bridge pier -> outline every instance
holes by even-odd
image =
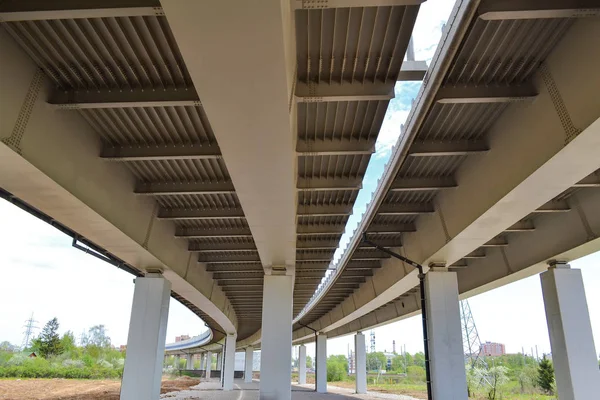
[[[458,291],[457,276],[456,272],[450,272],[443,268],[432,268],[426,275],[425,284],[429,342],[429,356],[430,360],[432,393],[434,399],[463,400],[468,398],[462,336]]]
[[[245,363],[244,378],[244,382],[248,383],[252,383],[253,365],[253,356],[254,348],[252,347],[247,347],[245,351]]]
[[[298,383],[301,385],[306,384],[306,369],[307,371],[306,362],[306,347],[305,345],[301,345],[300,347],[299,345],[299,352],[298,369],[299,373],[298,378]]]
[[[205,367],[205,377],[206,379],[210,379],[211,375],[212,365],[212,357],[213,359],[212,351],[211,353],[210,351],[206,353],[205,362],[206,362]]]
[[[136,278],[127,345],[127,355],[125,361],[121,391],[121,400],[158,400],[160,395],[160,389],[165,346],[167,324],[171,287],[171,283],[158,274],[147,274],[146,277],[140,277]]]
[[[540,274],[543,295],[555,373],[558,396],[561,400],[579,400],[595,398],[600,392],[600,374],[597,363],[595,349],[588,308],[580,269],[570,269],[569,264],[559,263],[552,263],[547,271]]]
[[[315,376],[316,382],[316,391],[319,393],[327,393],[327,363],[326,365],[327,357],[327,335],[323,333],[319,333],[317,336],[316,357],[316,372]]]
[[[290,275],[265,275],[264,280],[261,343],[261,368],[260,399],[270,399],[287,400],[291,399],[291,387],[290,374],[292,339],[292,314],[294,277]]]
[[[193,368],[193,354],[187,354],[186,357],[186,369],[188,370],[192,370]]]
[[[366,362],[366,352],[365,337],[362,332],[358,332],[355,336],[355,372],[356,394],[363,394],[367,392],[367,385]]]
[[[221,370],[223,386],[223,390],[228,391],[233,390],[235,355],[237,334],[228,334],[226,338],[224,350],[221,357],[222,361],[222,368]]]

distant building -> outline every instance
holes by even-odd
[[[392,368],[392,361],[394,357],[396,357],[397,354],[393,353],[385,352],[383,353],[386,358],[386,365],[381,369],[385,369],[389,372]]]
[[[120,352],[124,352],[126,351],[127,345],[120,345],[119,350]]]
[[[486,342],[482,344],[481,343],[480,354],[480,355],[487,356],[492,356],[492,357],[505,355],[506,353],[504,344],[491,342]]]
[[[175,341],[175,342],[179,342],[190,339],[190,336],[188,335],[179,335],[181,336],[176,336]]]

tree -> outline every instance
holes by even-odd
[[[374,352],[370,353],[367,353],[366,362],[368,371],[378,371],[384,369],[387,364],[387,360],[385,356],[382,352]]]
[[[313,366],[313,362],[312,358],[308,355],[306,357],[306,367],[308,368],[312,368]]]
[[[425,357],[423,352],[417,352],[419,353],[415,353],[414,358],[413,364],[419,366],[423,368],[425,368]]]
[[[553,393],[554,387],[554,370],[551,361],[544,356],[540,362],[538,366],[538,374],[537,383],[541,389],[548,393]]]
[[[107,335],[107,331],[104,325],[97,325],[92,327],[88,330],[87,341],[87,345],[95,346],[101,348],[107,348],[111,346],[111,338]]]
[[[327,362],[327,381],[341,381],[345,379],[347,375],[348,369],[348,361],[346,357],[342,355],[333,355],[328,357]]]
[[[38,347],[40,355],[44,358],[48,358],[49,356],[60,355],[63,351],[60,338],[57,332],[59,327],[59,323],[56,317],[51,320],[47,322],[38,338],[34,339],[34,347]]]
[[[75,338],[74,334],[70,331],[66,331],[63,335],[61,339],[61,345],[64,352],[70,352],[76,349],[76,345]]]
[[[396,372],[405,372],[406,369],[404,364],[405,362],[404,357],[401,355],[396,355],[392,360],[392,370]]]
[[[0,343],[0,351],[9,352],[14,352],[17,350],[17,346],[12,345],[11,343],[7,341],[2,341],[4,342]]]
[[[508,382],[507,372],[508,374],[508,368],[501,366],[495,366],[487,370],[487,376],[491,386],[488,392],[488,400],[495,400],[498,393],[501,389],[504,384]]]

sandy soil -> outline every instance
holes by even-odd
[[[119,400],[120,381],[116,380],[81,380],[59,379],[23,379],[19,380],[0,380],[0,400],[77,400],[81,399],[92,400]],[[199,380],[186,377],[183,377],[171,380],[163,380],[161,390],[161,394],[178,390],[183,390],[198,384]]]

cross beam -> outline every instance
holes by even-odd
[[[542,0],[496,1],[485,0],[481,2],[478,11],[479,17],[484,20],[504,20],[527,19],[575,18],[600,16],[600,2],[593,0],[554,0],[556,1]]]
[[[100,156],[102,158],[111,161],[140,161],[181,160],[204,159],[216,159],[221,158],[221,153],[217,144],[185,144],[183,145],[167,145],[135,146],[104,147]]]
[[[377,214],[382,215],[391,215],[395,216],[408,215],[414,215],[429,214],[434,212],[433,204],[408,203],[404,204],[384,203],[379,208],[377,211]]]
[[[351,214],[353,206],[352,204],[325,204],[321,205],[317,204],[309,204],[305,205],[299,205],[298,208],[297,214],[303,216],[343,216]]]
[[[444,177],[442,178],[400,178],[393,182],[390,188],[390,191],[411,191],[434,190],[439,190],[458,187],[453,178]]]
[[[350,155],[371,154],[375,152],[375,145],[373,141],[362,141],[352,140],[344,138],[340,140],[298,140],[296,147],[296,152],[303,156],[327,156]]]
[[[87,109],[112,108],[166,107],[185,106],[202,106],[195,90],[178,89],[166,89],[164,90],[126,90],[122,91],[118,90],[84,91],[71,91],[67,92],[59,91],[54,91],[48,101],[51,106],[60,109]]]
[[[230,208],[208,209],[160,209],[157,217],[160,219],[173,220],[193,220],[200,219],[204,220],[221,219],[227,219],[231,218],[236,219],[245,217],[242,208]]]
[[[29,0],[25,1],[7,1],[0,3],[0,21],[7,22],[45,20],[68,19],[95,18],[122,17],[147,16],[160,16],[164,15],[160,2],[156,0],[88,0],[80,2],[76,2],[65,0]],[[72,6],[76,4],[76,9]]]
[[[210,228],[212,229],[204,228],[178,228],[176,231],[175,237],[180,238],[192,239],[195,238],[207,238],[230,237],[253,237],[249,228],[224,227],[222,228]]]
[[[308,103],[313,102],[333,102],[356,101],[386,101],[394,98],[394,88],[392,84],[376,83],[365,83],[323,84],[317,84],[311,83],[309,84],[298,82],[296,88],[296,97],[298,102]]]
[[[360,190],[362,187],[362,178],[339,178],[298,178],[297,183],[297,189],[300,191],[318,191],[341,190]]]
[[[538,95],[532,84],[524,84],[517,86],[448,86],[439,89],[436,96],[436,102],[444,104],[467,104],[490,103],[508,103],[512,102],[533,100]]]
[[[134,193],[140,195],[154,195],[158,196],[192,194],[224,194],[233,193],[235,190],[232,182],[229,181],[225,182],[190,182],[168,183],[157,182],[149,183],[141,183],[137,184]]]
[[[409,155],[413,157],[428,157],[453,156],[483,153],[489,151],[489,148],[485,142],[481,140],[475,141],[459,141],[445,142],[423,141],[413,143],[409,151]]]
[[[352,7],[364,7],[387,6],[417,6],[423,3],[426,0],[324,0],[291,0],[292,4],[292,9],[294,10],[305,9],[303,10],[312,9],[345,8]]]

